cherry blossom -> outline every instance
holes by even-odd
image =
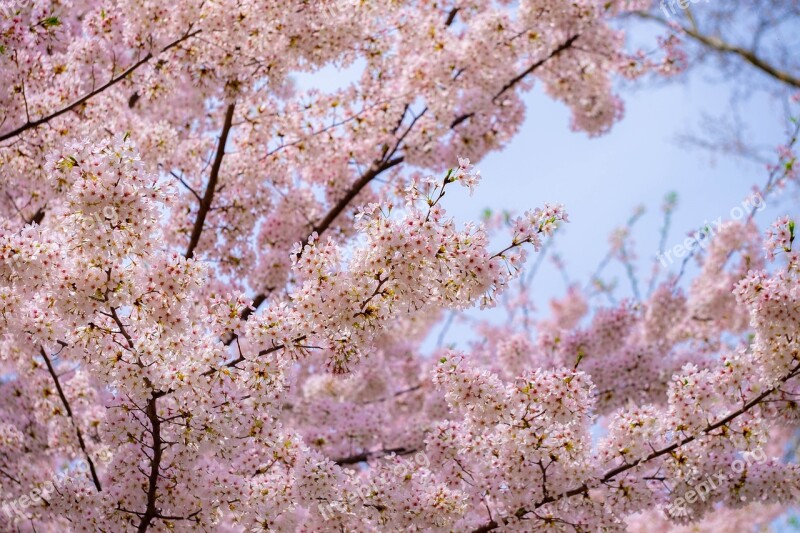
[[[662,44],[663,60],[628,51],[613,18],[647,7],[643,1],[422,2],[318,0],[163,3],[1,0],[0,5],[0,225],[0,529],[24,531],[484,531],[641,530],[651,524],[718,526],[717,512],[735,524],[765,523],[797,501],[800,470],[781,454],[798,425],[800,288],[794,220],[782,217],[770,228],[766,244],[753,220],[724,224],[696,257],[700,268],[693,280],[656,282],[650,294],[601,307],[576,283],[550,304],[550,316],[533,314],[528,257],[543,253],[569,219],[567,207],[535,198],[528,210],[475,222],[449,215],[448,192],[458,186],[477,194],[492,183],[472,165],[513,138],[526,113],[522,95],[536,86],[569,109],[572,128],[591,136],[606,133],[623,114],[614,80],[656,71],[672,75],[685,61],[674,39]],[[519,314],[501,325],[478,319],[473,325],[481,340],[464,349],[425,348],[437,323],[488,308]],[[298,75],[316,75],[328,67],[354,70],[354,81],[336,89],[302,88]],[[634,258],[628,231],[617,233],[609,257],[629,262]],[[789,183],[791,146],[781,156]]]

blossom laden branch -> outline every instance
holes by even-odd
[[[734,420],[760,405],[770,396],[780,390],[781,386],[800,374],[800,364],[797,364],[791,371],[781,378],[777,384],[767,389],[748,401],[740,408],[733,411],[716,421],[702,428],[699,432],[685,437],[669,445],[654,451],[646,456],[623,464],[606,472],[596,479],[555,495],[545,497],[538,501],[531,508],[520,508],[514,514],[515,519],[523,519],[545,505],[583,494],[588,494],[589,490],[612,480],[616,477],[629,471],[641,465],[672,453],[686,445],[692,443],[702,436],[709,435],[714,431],[724,427]],[[485,533],[499,528],[510,521],[507,517],[499,522],[492,520],[480,527],[473,530],[472,533]]]
[[[4,141],[15,137],[28,130],[36,128],[51,121],[51,120],[79,107],[94,97],[123,80],[157,55],[165,52],[187,40],[201,32],[201,29],[193,30],[190,28],[186,33],[164,47],[156,54],[149,52],[139,60],[118,75],[113,77],[106,83],[74,101],[63,108],[34,120],[30,120],[18,127],[5,133],[0,134],[0,141]]]

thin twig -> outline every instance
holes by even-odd
[[[63,390],[58,377],[50,360],[43,347],[40,346],[40,353],[54,382],[56,389],[68,416],[75,430],[80,448],[85,456],[88,463],[92,480],[98,492],[102,491],[101,483],[97,474],[95,466],[86,446],[81,430],[74,416],[69,402]]]

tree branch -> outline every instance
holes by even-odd
[[[555,58],[566,50],[572,47],[576,40],[579,38],[580,34],[576,34],[565,41],[545,57],[533,63],[526,69],[503,86],[492,98],[492,103],[497,103],[497,99],[509,90],[513,88],[524,79],[551,59]],[[463,122],[474,116],[475,112],[469,112],[461,115],[454,119],[450,127],[454,128]]]
[[[461,8],[456,7],[451,9],[445,22],[445,26],[448,27],[452,25],[456,18],[460,9]]]
[[[95,89],[66,106],[50,114],[35,120],[29,120],[24,124],[17,128],[4,134],[0,134],[0,142],[14,137],[30,129],[35,128],[50,121],[50,120],[64,114],[85,103],[90,99],[116,84],[154,57],[153,52],[148,52],[144,57],[135,63],[119,75],[110,79],[107,83]],[[158,53],[162,53],[176,46],[186,40],[201,32],[203,30],[197,30],[193,32],[188,32],[163,48]]]
[[[381,161],[352,185],[345,195],[341,198],[327,214],[324,219],[314,226],[312,233],[316,232],[319,235],[325,232],[356,196],[376,177],[381,173],[403,162],[405,157],[401,156],[388,160]],[[302,243],[306,244],[309,239],[305,239]]]
[[[594,486],[608,482],[618,475],[626,472],[638,466],[668,454],[696,440],[702,435],[706,435],[719,428],[726,425],[759,404],[766,398],[778,390],[780,386],[800,373],[800,364],[798,364],[774,386],[766,390],[746,403],[740,408],[730,413],[716,422],[712,423],[693,435],[688,436],[652,453],[645,457],[632,462],[623,464],[608,471],[598,479]],[[516,511],[514,517],[521,518],[547,504],[563,499],[587,493],[591,487],[586,482],[580,486],[553,496],[543,498],[530,509],[521,508]],[[490,522],[472,531],[472,533],[484,533],[498,528],[502,525],[492,519]],[[503,524],[507,523],[509,519],[502,519]]]
[[[796,88],[800,88],[800,79],[787,72],[786,72],[771,64],[763,58],[758,56],[754,51],[728,43],[717,37],[706,35],[693,28],[681,26],[681,31],[699,43],[713,50],[726,54],[734,55],[739,57],[762,72],[775,79]],[[671,27],[669,21],[663,18],[653,14],[645,12],[636,12],[637,16],[643,19],[654,21],[664,26]]]
[[[201,375],[205,377],[211,376],[222,368],[231,368],[246,360],[244,356],[240,354],[237,358],[231,360],[223,364],[218,368],[213,368],[202,373]],[[274,345],[272,348],[262,350],[258,352],[258,356],[263,356],[280,350],[286,347],[284,344]],[[292,340],[294,344],[301,342],[307,338],[307,335],[303,335]]]
[[[365,462],[374,457],[380,457],[391,454],[402,455],[408,455],[416,452],[416,449],[412,448],[399,447],[399,448],[384,449],[370,452],[363,452],[352,456],[335,459],[334,462],[340,466],[351,465],[357,464],[363,462]]]
[[[153,455],[150,462],[150,472],[148,480],[147,501],[145,512],[141,516],[139,525],[137,529],[138,533],[145,533],[149,527],[153,519],[157,518],[161,514],[156,505],[158,484],[158,480],[160,473],[160,466],[163,451],[160,431],[161,427],[161,421],[158,416],[157,411],[157,400],[159,396],[154,392],[148,402],[146,408],[146,415],[151,424],[152,444]]]
[[[579,37],[579,34],[575,34],[560,45],[547,56],[534,63],[521,73],[510,81],[494,96],[492,101],[494,102],[506,92],[514,87],[526,77],[533,72],[542,66],[548,61],[556,57],[571,47]]]
[[[209,180],[198,210],[190,240],[185,256],[187,259],[192,257],[195,249],[199,243],[205,222],[206,217],[211,206],[216,189],[222,162],[225,152],[225,147],[232,125],[235,103],[231,103],[227,108],[223,126],[220,135],[216,155],[210,173]]]
[[[405,158],[400,156],[389,160],[380,162],[370,170],[361,176],[351,187],[346,193],[331,209],[324,218],[324,219],[314,226],[311,233],[316,232],[318,236],[326,231],[349,204],[370,182],[382,172],[400,164]],[[268,295],[265,291],[254,296],[252,307],[256,309],[265,301]],[[246,320],[254,311],[250,308],[246,308],[241,315],[241,319]],[[301,242],[301,246],[308,244],[308,236]]]
[[[88,451],[80,428],[74,416],[68,400],[61,386],[59,379],[49,358],[43,347],[40,346],[40,353],[44,360],[48,370],[54,382],[56,389],[68,416],[75,430],[80,448],[85,456],[88,463],[92,480],[98,492],[102,491],[102,487],[93,462]]]

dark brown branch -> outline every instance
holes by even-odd
[[[711,49],[724,54],[734,55],[739,57],[757,69],[777,80],[787,84],[795,88],[800,88],[800,79],[787,72],[786,72],[771,64],[763,58],[758,56],[754,51],[728,43],[717,37],[706,35],[700,32],[695,28],[681,27],[681,31],[699,43]],[[644,19],[654,21],[662,25],[670,27],[670,22],[656,15],[645,12],[637,12],[636,15]]]
[[[458,117],[454,119],[450,126],[451,130],[457,126],[475,115],[475,113],[471,112],[469,113],[463,114]]]
[[[61,386],[59,379],[49,358],[43,347],[40,346],[40,353],[54,382],[56,389],[68,416],[75,430],[80,448],[85,456],[88,463],[93,483],[98,491],[102,491],[101,483],[97,474],[95,466],[86,446],[81,430],[74,416],[69,402]]]
[[[18,214],[22,221],[24,225],[29,225],[35,223],[40,225],[45,215],[45,206],[39,207],[32,217],[29,219],[25,217],[21,209],[17,206],[15,201],[11,194],[6,191],[5,194],[9,202],[14,209]]]
[[[253,299],[252,308],[245,309],[242,313],[242,320],[246,320],[252,314],[253,310],[258,308],[266,299],[267,295],[264,293],[260,293]],[[272,292],[273,288],[267,288],[267,293]]]
[[[128,511],[120,507],[122,511],[134,514],[141,518],[137,529],[138,533],[145,533],[154,519],[167,519],[156,506],[158,486],[162,459],[164,442],[161,435],[161,420],[158,415],[157,404],[158,399],[167,395],[170,391],[155,390],[153,384],[149,378],[145,376],[144,381],[147,387],[151,389],[151,395],[144,410],[151,427],[148,431],[152,436],[152,456],[150,460],[150,472],[148,476],[147,500],[145,512]],[[73,421],[81,448],[86,455],[97,490],[101,490],[93,463],[86,450],[82,435],[74,419],[70,408],[51,363],[44,350],[40,347],[41,353],[54,380],[57,388],[68,414]],[[123,335],[131,351],[135,351],[135,343],[118,314],[116,308],[112,306],[108,315],[114,320],[120,331],[109,333]],[[144,368],[142,362],[138,360],[137,364],[140,368]],[[187,518],[179,519],[190,519],[198,513],[194,513]],[[67,347],[66,343],[59,341],[62,347]]]
[[[362,405],[365,405],[382,402],[408,394],[416,391],[422,389],[422,384],[418,384],[402,390],[397,391],[390,396],[383,397],[376,399],[363,402]]]
[[[225,363],[219,368],[213,368],[201,374],[202,376],[207,377],[212,375],[217,372],[222,368],[231,368],[246,360],[244,356],[242,355]],[[280,350],[286,347],[285,345],[281,344],[268,349],[262,350],[258,352],[258,356],[263,356]],[[301,342],[307,338],[306,334],[299,337],[293,340],[294,344]]]
[[[342,198],[335,204],[327,214],[324,219],[313,227],[312,233],[316,232],[318,236],[325,232],[356,196],[376,177],[382,172],[400,164],[405,159],[401,156],[389,160],[381,162],[363,175],[356,181]],[[267,299],[268,294],[264,292],[258,294],[254,297],[252,306],[255,310]],[[253,310],[247,307],[241,314],[241,320],[246,320],[252,314]],[[309,242],[307,237],[302,241],[301,246],[305,246]],[[226,339],[226,344],[230,344],[231,339]]]
[[[4,469],[0,468],[0,474],[18,485],[22,486],[22,483],[16,478],[4,470]]]
[[[140,98],[140,96],[138,92],[134,92],[129,98],[128,103],[129,108],[133,108],[136,104]]]
[[[579,37],[579,33],[569,38],[555,49],[547,56],[534,63],[521,73],[510,81],[494,96],[492,101],[494,102],[506,92],[514,87],[526,77],[542,66],[548,61],[556,57],[571,47]]]
[[[153,454],[150,463],[150,472],[148,480],[147,501],[145,512],[141,516],[139,525],[137,529],[138,533],[145,533],[149,527],[153,519],[157,518],[161,514],[156,505],[158,485],[158,480],[160,473],[160,467],[163,451],[161,433],[160,435],[161,423],[157,411],[157,400],[159,396],[154,392],[148,402],[146,408],[146,415],[151,425],[152,445],[152,450]]]
[[[135,345],[132,338],[125,328],[125,327],[116,311],[116,307],[110,307],[110,315],[118,327],[119,329],[119,333],[123,335],[131,351],[135,351]]]
[[[178,174],[174,171],[170,170],[169,173],[175,178],[188,190],[189,190],[198,201],[201,204],[203,200],[199,193],[184,180],[182,176]]]
[[[0,142],[14,137],[30,129],[35,128],[48,122],[53,119],[66,113],[85,103],[92,98],[121,81],[155,56],[152,52],[148,52],[144,57],[135,63],[119,75],[110,79],[107,83],[95,89],[66,106],[50,114],[35,120],[29,120],[24,124],[17,128],[9,132],[0,135]],[[158,53],[162,53],[176,46],[186,40],[201,32],[203,30],[197,30],[192,32],[188,32],[163,48]]]
[[[312,231],[320,235],[328,229],[335,220],[358,194],[376,177],[383,172],[403,162],[404,157],[400,156],[389,160],[382,161],[375,166],[354,183],[347,192],[333,207],[327,214],[324,219],[314,226]],[[307,245],[308,238],[302,242]]]
[[[399,448],[384,449],[371,452],[363,452],[352,456],[335,459],[334,462],[341,466],[359,464],[357,463],[365,462],[372,458],[393,454],[400,455],[409,455],[416,452],[416,449],[412,448],[399,447]]]
[[[232,125],[235,103],[230,103],[227,108],[223,125],[219,139],[216,155],[211,169],[208,183],[203,197],[200,203],[187,250],[185,254],[185,258],[191,258],[198,244],[202,233],[206,218],[212,203],[216,189],[223,158],[225,154],[225,148]]]
[[[505,93],[514,87],[529,75],[542,66],[548,61],[556,57],[574,45],[575,41],[580,37],[578,33],[565,41],[545,57],[537,61],[507,83],[496,93],[492,99],[493,104]],[[475,115],[474,111],[460,115],[450,125],[451,130],[457,126]]]
[[[163,443],[160,432],[161,422],[157,410],[157,402],[158,398],[165,396],[168,392],[155,390],[151,381],[146,375],[144,380],[147,387],[153,390],[145,408],[145,413],[151,425],[149,432],[152,436],[152,444],[151,448],[153,453],[150,462],[150,472],[148,478],[147,503],[144,513],[134,513],[141,517],[137,532],[142,533],[146,532],[153,520],[161,515],[160,511],[156,506],[158,483],[163,450]],[[118,314],[115,307],[110,307],[110,315],[117,325],[131,350],[135,352],[135,344],[132,337],[127,331]],[[137,364],[140,368],[144,368],[142,362],[138,360]]]
[[[34,214],[29,222],[29,224],[41,224],[45,216],[45,212],[44,207],[41,207],[37,209],[37,210]]]
[[[445,24],[446,28],[453,24],[455,20],[460,9],[461,8],[455,8],[451,9],[446,20]]]

